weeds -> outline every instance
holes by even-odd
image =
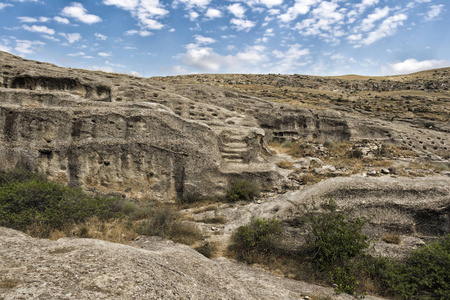
[[[210,258],[214,257],[218,249],[218,247],[216,243],[212,242],[204,241],[201,246],[195,248],[196,251],[208,258]]]
[[[245,261],[248,263],[252,263],[256,261],[258,256],[262,256],[272,253],[277,247],[277,243],[279,240],[279,235],[282,231],[279,221],[275,219],[261,219],[254,219],[247,225],[239,227],[232,237],[232,241],[231,250],[238,255],[240,259]]]
[[[137,230],[139,234],[168,238],[176,242],[190,245],[202,238],[202,234],[196,226],[190,223],[183,222],[181,215],[171,206],[155,206],[149,218],[141,224]]]
[[[252,201],[255,197],[259,197],[260,193],[260,188],[257,183],[253,181],[249,181],[245,179],[240,180],[232,180],[230,188],[226,192],[225,199],[229,202],[234,202],[242,200],[245,201]]]

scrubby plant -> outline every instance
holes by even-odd
[[[156,205],[151,212],[149,217],[144,221],[138,229],[139,234],[154,236],[158,236],[171,239],[173,241],[190,245],[202,238],[202,235],[199,229],[193,224],[184,222],[181,215],[173,207],[169,206]]]
[[[331,198],[320,205],[323,210],[317,214],[317,208],[313,207],[313,209],[306,214],[306,223],[308,231],[307,246],[313,255],[313,259],[320,270],[325,270],[337,263],[347,260],[363,253],[363,250],[369,247],[368,237],[361,232],[365,224],[365,220],[361,218],[350,219],[350,211],[338,211],[336,202]]]
[[[407,259],[402,262],[394,262],[386,267],[385,274],[385,282],[388,289],[391,292],[397,297],[403,299],[450,299],[450,235],[448,235],[435,242],[412,251]]]
[[[226,190],[226,195],[225,197],[227,201],[232,202],[241,201],[239,200],[248,201],[252,201],[255,197],[259,197],[260,193],[260,187],[255,181],[251,181],[244,179],[240,180],[232,180],[230,188]]]
[[[254,262],[256,256],[263,256],[272,252],[277,249],[277,245],[280,239],[280,234],[282,230],[280,222],[276,219],[257,218],[252,220],[248,225],[240,226],[232,236],[232,242],[231,249],[237,254],[239,258],[249,263]]]
[[[367,236],[361,232],[365,224],[365,220],[361,218],[351,219],[351,211],[344,211],[338,210],[336,202],[331,198],[320,205],[320,209],[314,205],[306,210],[304,217],[300,220],[300,224],[306,229],[307,233],[306,243],[304,251],[311,259],[313,267],[320,273],[328,273],[331,280],[336,286],[336,293],[345,292],[353,295],[358,284],[352,265],[361,263],[350,261],[363,256],[363,252],[369,245]]]
[[[196,247],[195,250],[201,254],[208,258],[212,258],[216,254],[217,250],[218,247],[216,243],[206,241],[202,243],[201,246]]]
[[[119,197],[96,195],[91,196],[86,194],[80,189],[72,188],[47,181],[44,177],[25,170],[0,171],[0,225],[25,231],[29,228],[37,228],[34,231],[43,236],[47,236],[51,230],[62,230],[75,223],[83,222],[91,217],[96,216],[100,219],[118,218],[133,211],[134,205]]]

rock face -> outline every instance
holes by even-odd
[[[135,247],[90,239],[75,239],[65,238],[55,241],[34,239],[16,231],[0,227],[0,279],[12,282],[8,288],[0,288],[0,299],[160,299],[300,299],[304,296],[328,297],[333,295],[333,290],[271,275],[260,269],[237,263],[224,258],[210,260],[188,247],[155,237],[138,239]],[[344,294],[333,296],[333,299],[354,299],[350,296]],[[366,299],[378,299],[369,295]]]
[[[279,176],[274,166],[265,161],[266,150],[263,139],[265,133],[258,125],[254,118],[216,106],[197,102],[167,91],[165,86],[150,80],[120,75],[109,75],[86,71],[61,68],[48,64],[24,60],[0,51],[0,164],[1,168],[24,166],[43,172],[52,180],[101,192],[118,193],[136,198],[144,197],[163,199],[172,199],[190,195],[211,195],[223,193],[231,177],[243,175],[242,168],[248,178],[257,175],[262,184],[274,185]]]
[[[309,139],[324,140],[349,140],[372,139],[396,143],[437,160],[448,152],[448,131],[425,128],[416,128],[409,122],[392,122],[342,110],[315,110],[267,101],[250,94],[221,87],[177,82],[178,79],[140,78],[125,75],[61,68],[50,64],[26,60],[0,51],[0,168],[23,166],[45,173],[52,180],[104,193],[116,193],[134,198],[172,199],[194,195],[207,196],[223,194],[232,178],[245,178],[257,180],[263,187],[283,186],[284,175],[271,160],[266,141],[271,139],[286,140]],[[328,83],[326,90],[347,88],[346,81],[315,78],[310,88],[324,89],[320,84]],[[274,86],[287,85],[291,88],[304,85],[304,77],[279,77]],[[370,92],[385,88],[395,91],[404,85],[387,83],[371,83]],[[448,89],[447,81],[441,78],[437,81],[444,89]],[[248,77],[269,82],[271,76]],[[359,83],[360,90],[367,89]],[[236,75],[245,78],[251,75]]]

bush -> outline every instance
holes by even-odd
[[[0,225],[24,231],[29,227],[37,226],[41,227],[43,236],[47,236],[50,230],[62,230],[71,224],[82,222],[93,216],[97,216],[101,219],[105,219],[122,216],[126,213],[131,213],[134,208],[133,204],[125,201],[119,197],[103,196],[99,195],[89,196],[80,190],[47,181],[44,177],[24,170],[13,170],[6,172],[0,172]]]
[[[138,231],[139,234],[154,236],[158,236],[171,239],[173,241],[190,245],[196,241],[201,239],[202,235],[198,228],[194,225],[183,222],[181,215],[170,206],[155,206],[147,220],[143,222]]]
[[[358,218],[353,220],[350,217],[352,211],[338,211],[336,202],[330,198],[330,199],[321,204],[322,211],[319,212],[315,206],[307,210],[304,217],[299,220],[301,225],[306,227],[307,231],[306,245],[304,251],[311,259],[313,268],[321,274],[327,274],[336,287],[335,289],[337,293],[345,292],[349,294],[353,294],[358,284],[355,267],[364,265],[364,259],[363,250],[369,247],[368,238],[361,232],[365,224],[365,219]]]
[[[231,248],[239,257],[241,259],[249,263],[254,261],[255,256],[268,254],[276,249],[279,239],[279,235],[282,231],[279,221],[274,218],[272,219],[259,218],[251,220],[248,225],[240,226],[233,235]]]
[[[386,274],[386,284],[391,292],[398,297],[404,299],[450,299],[450,235],[447,235],[436,242],[422,247],[411,252],[410,256],[403,262],[394,263],[387,267]]]
[[[364,249],[368,248],[369,244],[367,235],[362,234],[362,230],[365,224],[365,220],[361,218],[350,220],[350,215],[351,211],[338,211],[336,202],[331,199],[321,204],[322,212],[318,214],[313,211],[306,214],[306,221],[309,231],[307,241],[307,246],[309,251],[314,254],[313,258],[316,265],[321,272],[338,263],[342,262],[362,254]]]
[[[211,242],[205,241],[207,242],[203,242],[201,246],[195,248],[196,251],[208,258],[210,258],[214,256],[217,251],[217,244],[213,242]]]
[[[226,191],[226,195],[225,197],[227,201],[231,202],[235,202],[241,200],[248,201],[252,201],[255,197],[259,197],[260,193],[260,189],[257,183],[253,181],[248,181],[244,179],[242,180],[233,180],[231,183],[231,187]]]

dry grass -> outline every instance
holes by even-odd
[[[292,169],[293,165],[293,163],[288,161],[281,161],[277,163],[278,167],[285,169]]]
[[[391,244],[395,244],[400,245],[401,243],[401,238],[397,235],[393,234],[389,234],[389,235],[383,237],[382,240],[387,243]]]
[[[227,218],[223,216],[219,216],[209,217],[205,216],[201,222],[209,224],[226,224],[228,220],[227,219]]]
[[[104,240],[117,243],[128,244],[135,239],[138,235],[136,232],[135,226],[129,221],[123,219],[110,221],[105,221],[99,220],[96,216],[84,223],[77,226],[73,231],[73,235],[83,238],[91,238]]]
[[[5,277],[1,277],[0,282],[0,289],[9,289],[13,288],[17,286],[19,282],[17,279],[13,278]]]

